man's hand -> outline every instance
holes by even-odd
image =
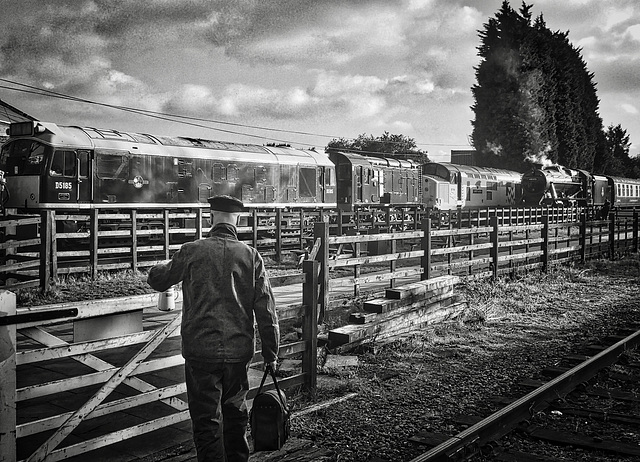
[[[277,367],[277,360],[270,362],[265,362],[265,370],[267,367],[271,367],[271,369],[275,374]]]

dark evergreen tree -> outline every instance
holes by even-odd
[[[604,133],[598,111],[599,103],[593,78],[580,54],[580,50],[572,46],[568,39],[568,33],[550,32],[541,14],[532,23],[531,6],[523,3],[518,13],[504,0],[495,18],[491,18],[480,32],[481,44],[478,49],[482,61],[476,69],[477,84],[472,87],[475,102],[472,141],[476,150],[488,160],[489,165],[500,165],[524,171],[531,162],[550,162],[562,164],[572,168],[592,169],[597,153],[604,149]]]
[[[603,154],[597,158],[594,171],[601,174],[616,176],[637,178],[640,173],[637,169],[640,165],[637,159],[631,158],[629,155],[631,145],[629,136],[626,131],[619,124],[615,126],[609,125],[605,133],[605,148]]]

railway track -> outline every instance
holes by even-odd
[[[517,390],[523,393],[520,397],[506,396],[495,397],[491,401],[503,407],[487,417],[463,415],[456,418],[454,424],[463,430],[453,436],[424,432],[410,437],[411,441],[433,447],[410,462],[457,461],[525,461],[600,460],[632,461],[640,459],[640,435],[637,430],[640,422],[640,353],[636,348],[640,342],[640,330],[622,332],[618,335],[605,338],[600,344],[584,346],[584,354],[569,354],[561,360],[540,372],[538,377],[520,382]]]

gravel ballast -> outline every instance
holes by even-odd
[[[331,450],[332,455],[326,460],[343,461],[405,461],[413,459],[428,449],[410,441],[410,437],[425,431],[454,435],[461,430],[451,419],[463,414],[486,417],[499,408],[491,402],[491,397],[508,395],[520,380],[532,377],[564,356],[623,327],[640,322],[640,265],[637,255],[615,262],[600,261],[584,266],[558,269],[546,274],[532,273],[517,279],[492,282],[468,282],[455,289],[469,301],[469,310],[459,322],[433,326],[384,344],[369,343],[358,354],[358,366],[330,372],[341,384],[338,390],[318,390],[317,400],[327,399],[336,394],[357,393],[352,398],[294,419],[292,423],[292,437],[310,440],[318,447]],[[293,397],[293,402],[300,407],[309,405],[303,396]],[[599,459],[591,455],[589,460],[622,460],[605,455]]]

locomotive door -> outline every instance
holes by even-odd
[[[81,150],[77,152],[77,176],[76,180],[78,185],[77,192],[77,201],[80,203],[86,203],[91,202],[92,197],[91,172],[91,157],[89,151]]]
[[[354,176],[355,193],[356,197],[355,203],[359,203],[359,204],[363,203],[363,182],[364,166],[356,166]]]

